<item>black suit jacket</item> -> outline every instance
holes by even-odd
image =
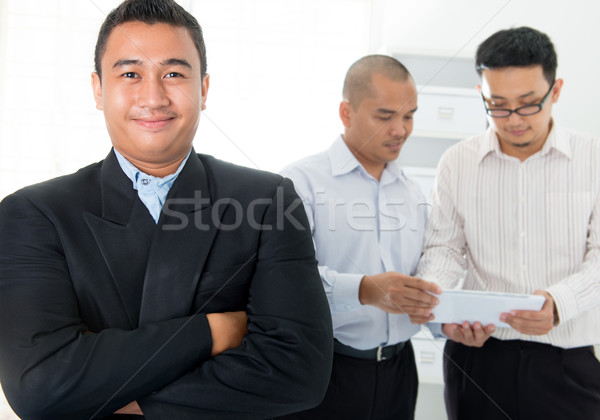
[[[14,410],[24,418],[102,418],[136,399],[148,419],[265,418],[316,406],[325,392],[331,368],[332,336],[330,313],[318,273],[311,236],[304,211],[290,181],[273,174],[236,166],[193,152],[170,191],[157,226],[111,152],[105,160],[74,173],[23,189],[5,198],[0,205],[0,378],[6,395]],[[211,358],[211,335],[205,313],[246,310],[249,318],[248,332],[241,346]]]

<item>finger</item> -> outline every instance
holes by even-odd
[[[437,303],[434,297],[429,295],[433,299],[432,303],[421,300],[410,291],[412,289],[405,289],[404,292],[400,291],[395,291],[389,295],[390,299],[394,304],[403,308],[416,307],[424,309],[430,311],[435,307]]]
[[[548,320],[545,321],[541,320],[529,320],[522,318],[508,316],[505,322],[513,328],[523,334],[536,335],[542,335],[547,333],[552,327],[552,323]]]
[[[429,308],[425,308],[417,306],[412,306],[407,305],[403,306],[404,313],[412,317],[412,316],[419,317],[425,317],[429,318],[432,317],[431,309]]]
[[[544,325],[553,322],[553,317],[551,313],[544,313],[525,311],[511,311],[511,313],[505,313],[501,314],[500,319],[504,322],[508,323],[509,325],[513,324],[524,327],[529,326],[534,327],[537,325]]]
[[[410,300],[412,305],[425,306],[433,308],[435,306],[439,303],[439,299],[433,295],[411,287],[406,287],[403,291],[403,295],[405,299]]]
[[[459,326],[458,331],[462,336],[465,341],[469,344],[473,342],[474,339],[472,326],[469,322],[465,321]]]
[[[432,319],[433,321],[433,315],[428,316],[430,317],[418,316],[410,316],[410,319],[411,323],[420,325],[431,321]]]
[[[473,326],[474,341],[477,343],[481,344],[488,338],[488,334],[487,333],[484,329],[482,324],[480,322],[476,322]]]
[[[452,339],[454,335],[457,325],[453,323],[447,324],[449,323],[444,323],[446,324],[442,324],[442,331],[448,338]]]
[[[490,335],[494,333],[496,329],[495,324],[489,324],[485,326],[484,329],[489,338]]]
[[[507,315],[513,318],[521,318],[525,320],[529,320],[534,321],[547,319],[549,316],[548,312],[542,311],[516,310],[513,310],[506,314]]]
[[[429,292],[435,294],[442,294],[442,290],[440,286],[435,283],[427,281],[418,278],[412,277],[408,277],[406,284],[410,287],[420,290],[424,292]]]

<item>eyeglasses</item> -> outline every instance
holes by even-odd
[[[484,104],[485,110],[487,114],[494,118],[508,118],[513,112],[521,116],[528,116],[533,115],[539,113],[542,109],[545,102],[549,96],[554,86],[554,81],[550,87],[548,91],[539,103],[537,104],[526,105],[515,109],[510,109],[488,108],[488,102],[485,97],[481,94]]]

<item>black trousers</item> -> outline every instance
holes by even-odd
[[[370,420],[413,420],[417,395],[418,379],[412,346],[409,341],[400,354],[388,360],[380,361],[359,359],[334,353],[333,366],[331,378],[326,394],[322,403],[313,409],[283,417],[280,419],[293,420]]]
[[[480,348],[468,347],[448,340],[445,347],[444,370],[446,408],[449,420],[483,419],[488,420],[529,420],[534,419],[555,420],[600,420],[600,363],[596,358],[592,347],[565,349],[549,345],[517,340],[502,341],[491,338]]]

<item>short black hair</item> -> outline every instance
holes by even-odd
[[[523,67],[541,64],[546,80],[551,84],[556,80],[557,57],[554,46],[549,37],[544,33],[529,27],[519,27],[498,31],[492,35],[479,45],[476,54],[476,71],[481,77],[483,70],[514,66],[515,67]]]
[[[343,98],[351,104],[354,109],[357,109],[363,99],[372,95],[372,77],[375,73],[380,74],[394,81],[405,81],[411,79],[411,75],[405,66],[399,61],[392,57],[384,55],[375,54],[364,56],[351,65],[347,72],[344,82],[343,91]]]
[[[126,0],[108,14],[100,29],[95,49],[95,70],[101,81],[101,59],[105,52],[107,41],[114,28],[125,23],[138,21],[150,25],[158,23],[164,23],[180,27],[185,27],[188,31],[200,56],[201,72],[202,79],[206,75],[207,67],[206,50],[202,30],[196,18],[173,0]]]

